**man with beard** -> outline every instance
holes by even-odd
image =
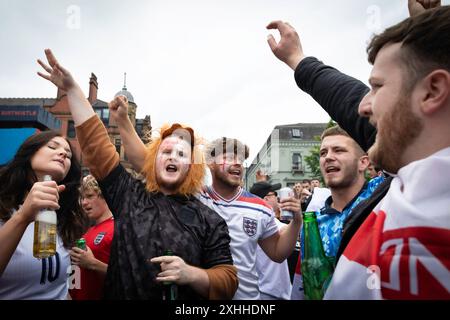
[[[346,223],[338,255],[342,254],[325,298],[344,299],[450,299],[450,130],[450,39],[448,35],[450,28],[450,7],[446,6],[422,12],[386,30],[372,40],[368,48],[369,60],[374,66],[369,80],[370,90],[361,82],[345,75],[311,57],[305,57],[297,33],[290,25],[279,21],[269,24],[268,28],[277,28],[282,36],[279,43],[269,36],[269,45],[276,56],[294,69],[297,84],[316,99],[327,112],[366,150],[370,147],[369,156],[373,162],[394,175],[383,183],[366,202],[360,204]],[[410,7],[425,7],[437,1],[409,1]],[[423,190],[423,183],[432,177],[433,184]]]
[[[301,224],[301,218],[300,201],[293,197],[280,200],[280,209],[294,212],[294,219],[284,228],[279,231],[274,219],[274,213],[268,204],[260,198],[241,188],[244,170],[243,163],[249,154],[249,148],[238,140],[224,137],[215,140],[210,143],[206,151],[206,160],[212,176],[212,185],[204,189],[200,196],[202,202],[217,212],[227,223],[231,239],[230,245],[234,263],[238,271],[239,286],[233,299],[260,299],[260,294],[258,284],[258,276],[256,268],[256,252],[258,244],[270,259],[279,263],[285,260],[294,250]]]
[[[325,130],[321,135],[320,158],[319,162],[321,172],[326,184],[331,192],[331,195],[327,198],[323,207],[316,212],[317,220],[325,255],[334,261],[341,241],[343,225],[345,220],[351,215],[353,210],[358,204],[371,196],[374,191],[383,180],[381,177],[374,179],[369,182],[365,181],[365,171],[369,163],[368,157],[357,143],[342,129],[338,125]],[[300,273],[296,273],[292,294],[292,299],[303,299],[303,287]],[[299,257],[296,270],[301,270],[301,257],[304,257],[304,233],[302,229],[300,247],[303,251]]]

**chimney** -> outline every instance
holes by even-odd
[[[97,95],[98,87],[97,78],[94,73],[91,73],[91,75],[89,83],[89,94],[88,99],[91,104],[92,105],[97,99]]]

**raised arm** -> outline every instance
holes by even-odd
[[[441,0],[408,0],[408,7],[409,13],[411,17],[419,14],[423,12],[428,9],[436,8],[441,6]]]
[[[126,96],[118,96],[109,103],[110,114],[118,126],[123,145],[129,161],[137,172],[141,172],[145,162],[146,148],[144,144],[137,134],[128,116],[128,102]]]
[[[66,92],[69,106],[75,125],[78,126],[82,124],[91,117],[95,115],[94,111],[88,100],[85,97],[80,87],[75,81],[69,71],[62,67],[58,62],[50,49],[45,49],[45,53],[48,63],[48,65],[38,59],[38,62],[48,74],[38,72],[38,75],[54,84],[60,89]]]
[[[97,180],[101,180],[107,176],[119,163],[119,158],[105,128],[100,120],[96,115],[92,107],[79,86],[75,81],[69,71],[62,67],[56,59],[51,50],[46,49],[45,54],[47,58],[48,65],[40,60],[37,61],[48,74],[38,72],[38,75],[54,84],[59,88],[67,93],[69,108],[76,126],[77,136],[79,142],[84,156],[83,160]]]
[[[367,93],[369,89],[365,84],[358,80],[346,75],[335,69],[326,65],[312,57],[307,57],[304,53],[299,36],[295,29],[287,23],[280,21],[273,21],[267,27],[267,29],[277,29],[280,33],[281,39],[277,44],[273,36],[269,36],[268,43],[272,51],[277,58],[286,63],[289,67],[295,71],[295,79],[298,86],[312,97],[330,116],[334,120],[350,134],[355,141],[366,151],[373,144],[376,132],[374,127],[369,123],[368,118],[361,117],[358,113],[358,107],[361,100]]]

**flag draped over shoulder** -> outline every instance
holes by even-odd
[[[389,191],[357,231],[346,248],[338,263],[331,283],[325,295],[325,299],[450,299],[450,148],[446,148],[425,159],[413,162],[399,170],[398,175],[392,181]]]

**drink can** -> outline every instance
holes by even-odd
[[[288,187],[284,187],[286,188],[281,188],[281,189],[277,191],[278,195],[280,200],[287,198],[294,197],[294,193],[292,189]],[[283,220],[292,220],[294,216],[294,213],[291,211],[285,210],[281,210],[280,215],[280,219]]]
[[[81,238],[76,241],[76,246],[81,249],[86,251],[86,242],[84,238]]]

